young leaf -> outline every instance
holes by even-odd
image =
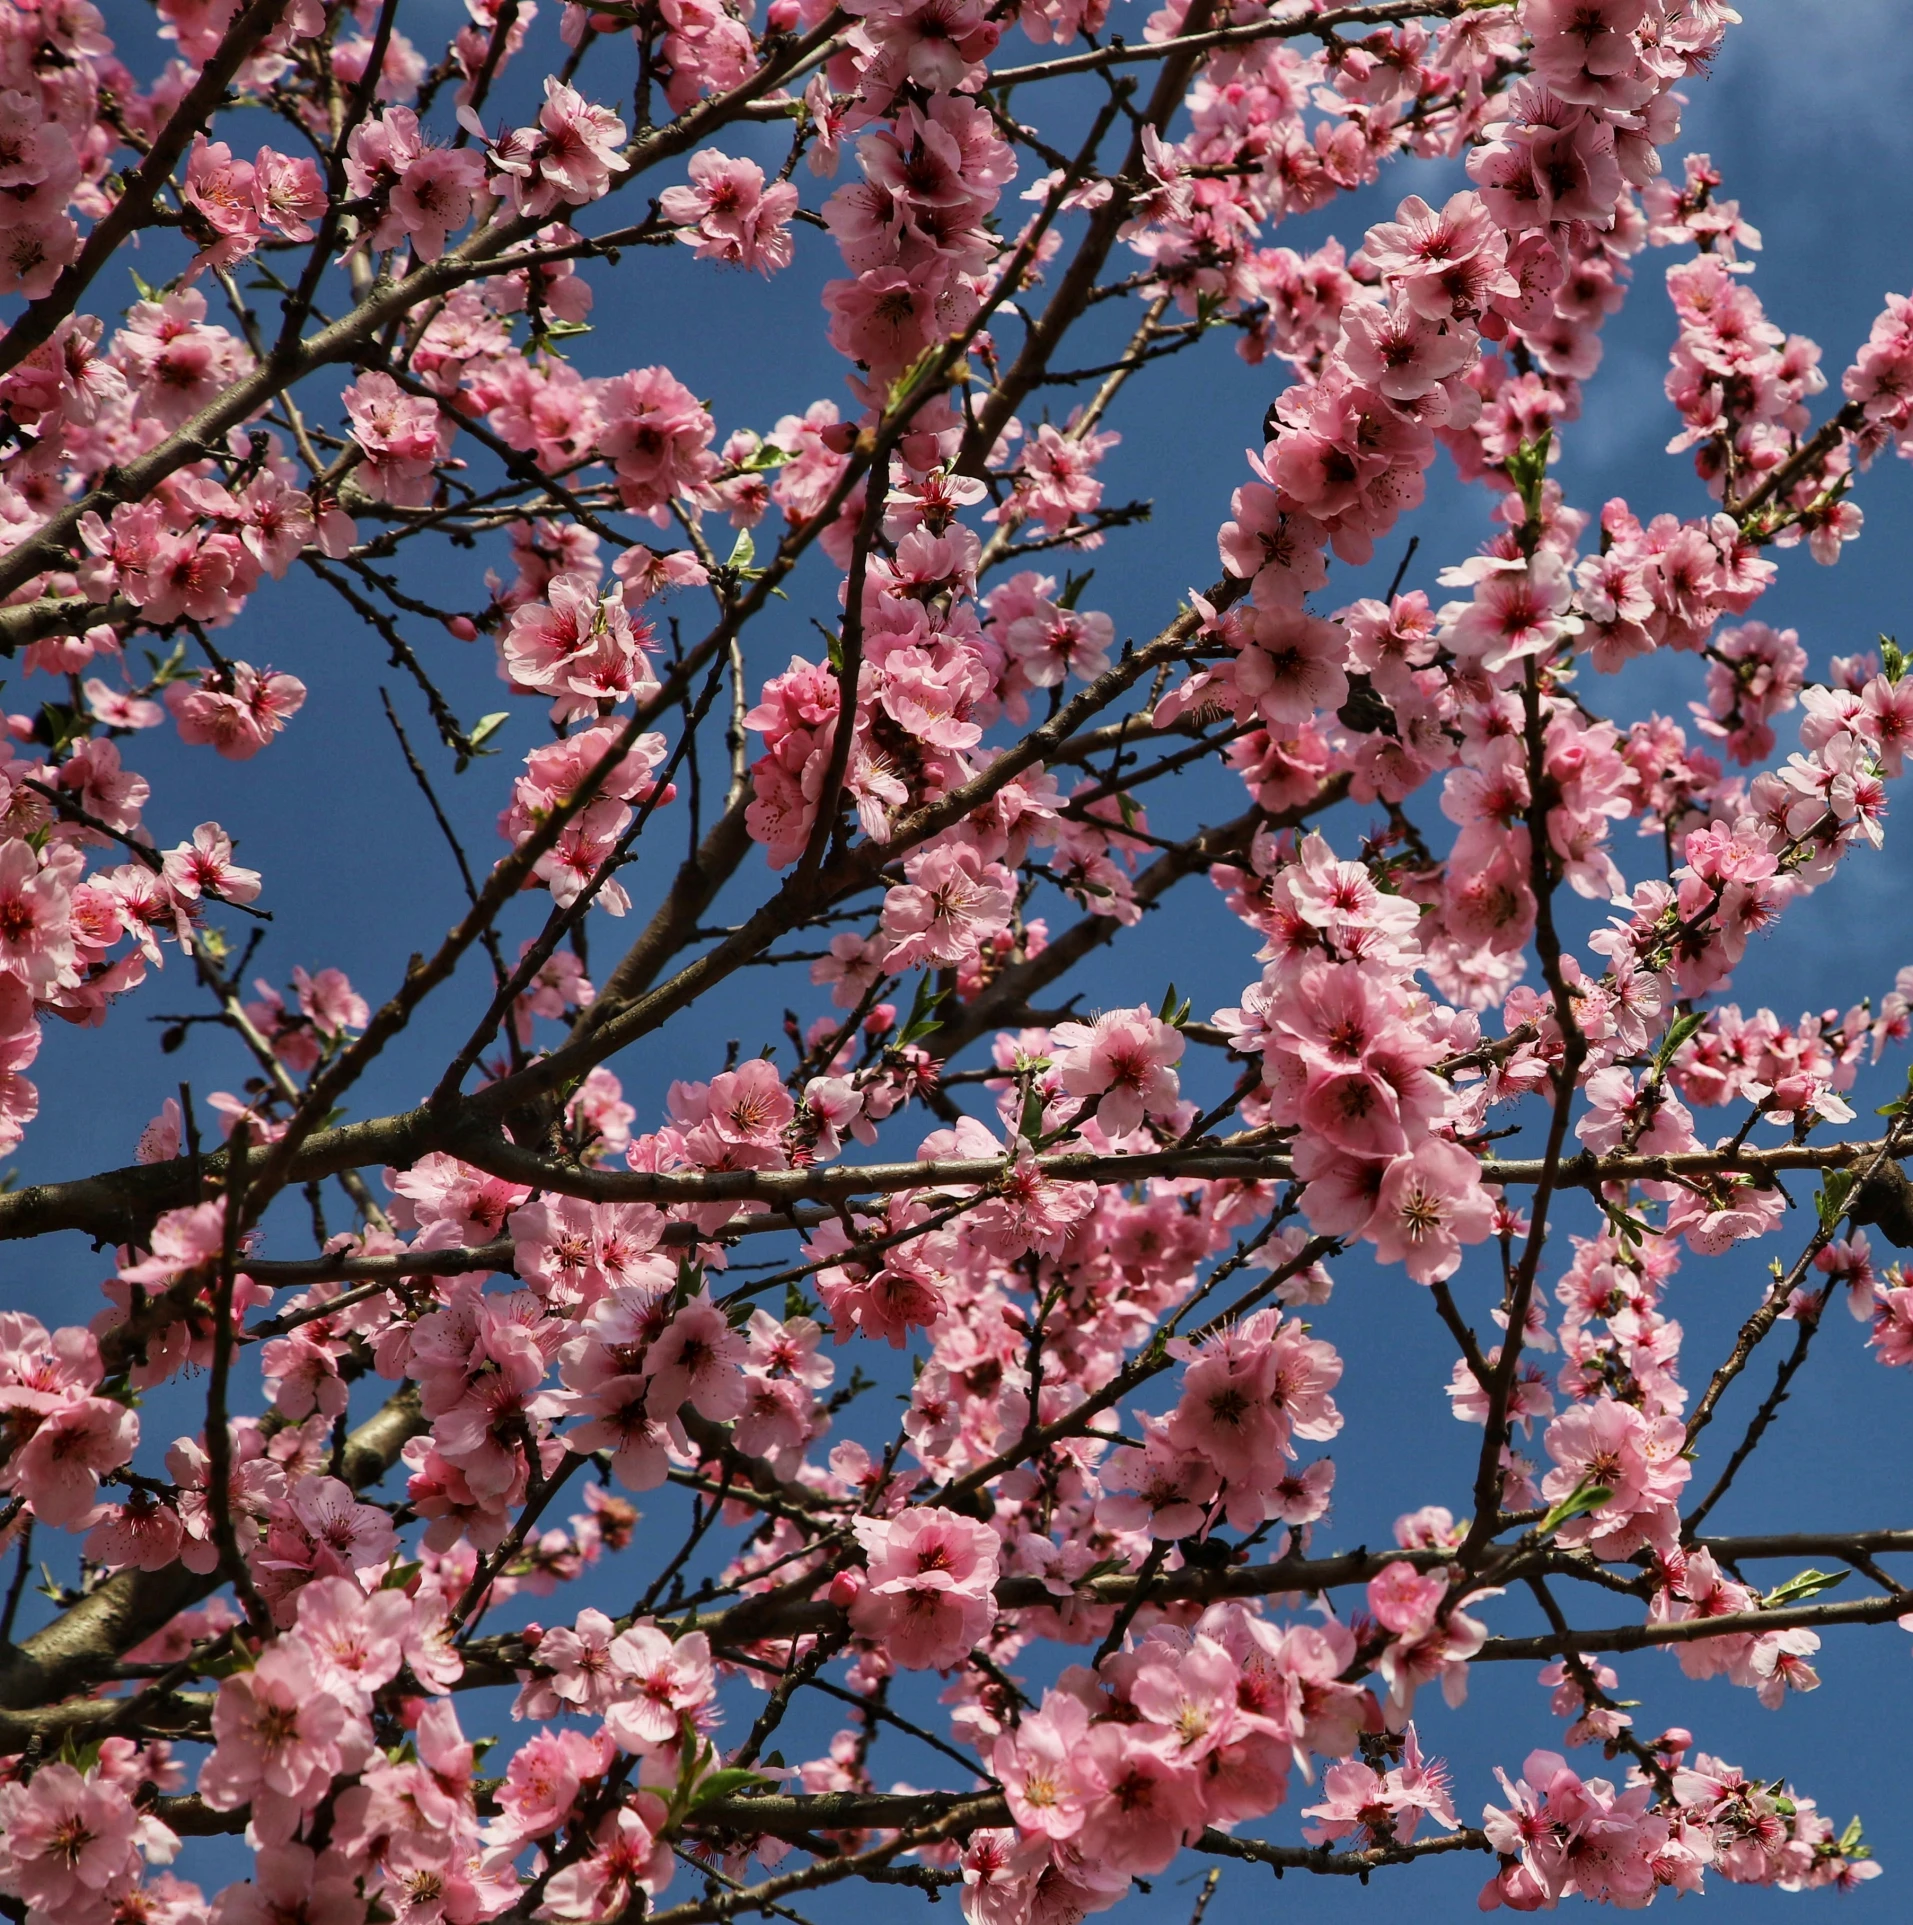
[[[1611,1489],[1593,1482],[1591,1478],[1584,1476],[1572,1491],[1549,1510],[1538,1527],[1539,1535],[1545,1538],[1575,1517],[1596,1510],[1613,1496]]]
[[[1857,1181],[1856,1173],[1849,1170],[1828,1170],[1814,1199],[1822,1232],[1831,1235],[1844,1213]]]
[[[719,1769],[710,1773],[697,1784],[690,1799],[690,1809],[695,1809],[755,1785],[772,1783],[767,1776],[748,1769],[731,1767]]]
[[[1805,1601],[1844,1582],[1850,1573],[1846,1571],[1824,1572],[1810,1567],[1777,1587],[1763,1597],[1762,1603],[1767,1609]]]
[[[937,988],[931,975],[927,971],[919,980],[911,1011],[897,1043],[897,1047],[906,1047],[942,1026],[937,1012],[943,1000],[943,993]]]
[[[1706,1022],[1706,1012],[1690,1012],[1676,1018],[1669,1028],[1656,1052],[1653,1068],[1654,1079],[1658,1081],[1663,1077],[1669,1064],[1680,1049]]]

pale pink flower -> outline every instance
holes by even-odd
[[[1178,1851],[1199,1835],[1206,1821],[1198,1771],[1161,1754],[1148,1727],[1097,1723],[1087,1733],[1081,1749],[1082,1767],[1098,1783],[1098,1791],[1075,1843],[1086,1862],[1133,1876],[1152,1876],[1166,1869]]]
[[[788,224],[800,201],[796,188],[783,180],[766,184],[762,167],[747,159],[735,159],[707,149],[696,154],[690,164],[691,185],[667,188],[658,200],[662,215],[679,226],[679,239],[693,246],[699,259],[714,259],[756,269],[767,276],[790,263],[792,247]]]
[[[1390,399],[1405,402],[1419,399],[1462,370],[1474,358],[1478,345],[1473,329],[1448,318],[1431,318],[1401,293],[1391,303],[1358,299],[1344,308],[1342,351],[1354,375]]]
[[[1072,1837],[1081,1829],[1096,1781],[1085,1776],[1084,1742],[1089,1728],[1089,1713],[1080,1699],[1064,1691],[1046,1691],[1040,1711],[1025,1716],[1015,1730],[997,1737],[990,1762],[1020,1830],[1058,1839]]]
[[[36,1517],[58,1529],[80,1530],[92,1522],[101,1476],[130,1462],[139,1439],[139,1420],[135,1412],[107,1398],[87,1397],[62,1403],[46,1414],[0,1473],[7,1487],[30,1502]]]
[[[936,1507],[917,1507],[892,1520],[857,1518],[852,1525],[868,1561],[868,1580],[851,1607],[851,1622],[858,1635],[879,1644],[897,1664],[907,1669],[949,1669],[984,1639],[995,1619],[994,1588],[998,1573],[999,1539],[988,1527]]]
[[[1462,1246],[1489,1237],[1495,1223],[1495,1201],[1481,1185],[1479,1160],[1446,1139],[1430,1137],[1390,1162],[1382,1179],[1376,1209],[1363,1233],[1374,1241],[1380,1262],[1402,1261],[1414,1282],[1431,1284],[1451,1276],[1460,1267]]]
[[[311,1656],[317,1678],[324,1689],[369,1703],[373,1693],[396,1676],[405,1656],[405,1642],[415,1607],[401,1590],[380,1590],[368,1596],[356,1581],[343,1577],[320,1578],[300,1590],[297,1611],[298,1634]]]
[[[1095,1119],[1111,1137],[1125,1136],[1141,1127],[1147,1117],[1173,1118],[1181,1097],[1174,1067],[1185,1049],[1182,1032],[1141,1008],[1106,1012],[1087,1025],[1073,1022],[1059,1024],[1051,1031],[1054,1063],[1065,1090],[1077,1098],[1096,1099]]]
[[[124,1897],[137,1883],[141,1848],[162,1861],[171,1855],[159,1842],[172,1836],[153,1820],[138,1817],[126,1787],[80,1772],[66,1762],[42,1763],[29,1780],[0,1784],[0,1887],[25,1904],[36,1921],[107,1919],[112,1900]]]
[[[682,1734],[687,1718],[695,1725],[713,1697],[714,1681],[708,1638],[698,1631],[674,1641],[653,1624],[637,1624],[622,1633],[610,1646],[610,1663],[625,1689],[605,1715],[606,1729],[625,1749],[635,1751],[669,1744]]]
[[[305,1844],[293,1842],[261,1848],[255,1855],[252,1880],[227,1887],[216,1900],[213,1915],[217,1925],[281,1925],[281,1920],[298,1919],[309,1925],[358,1925],[364,1902],[358,1895],[358,1877],[350,1860],[337,1849],[318,1853]],[[188,1925],[183,1919],[163,1921],[163,1925]]]
[[[260,873],[233,863],[233,841],[215,821],[199,824],[190,843],[182,843],[165,855],[163,873],[167,885],[177,899],[191,903],[207,897],[243,905],[255,901],[262,888]]]
[[[795,1101],[785,1089],[773,1063],[759,1057],[713,1079],[708,1089],[708,1116],[712,1127],[723,1140],[743,1145],[774,1146],[795,1114]]]
[[[665,1822],[664,1802],[654,1793],[645,1792],[604,1819],[593,1832],[593,1849],[588,1856],[560,1868],[548,1881],[537,1918],[556,1921],[592,1921],[623,1916],[639,1891],[654,1895],[668,1885],[676,1864],[670,1845],[659,1838]]]
[[[0,969],[38,993],[77,982],[77,953],[71,920],[72,898],[68,883],[59,867],[43,862],[28,842],[14,837],[0,844]]]
[[[724,1421],[740,1413],[745,1389],[741,1370],[747,1347],[705,1291],[675,1314],[647,1351],[641,1371],[650,1384],[648,1400],[661,1419],[667,1419],[688,1402],[712,1421]]]
[[[617,1696],[622,1683],[611,1659],[611,1646],[617,1634],[613,1621],[597,1609],[587,1608],[579,1612],[574,1628],[561,1626],[545,1631],[538,1640],[536,1654],[539,1667],[550,1672],[549,1678],[539,1681],[554,1700],[589,1713],[601,1713]],[[560,1707],[555,1702],[549,1709],[530,1715],[554,1716]]]
[[[986,862],[973,846],[945,844],[913,853],[905,862],[906,883],[890,889],[884,900],[881,923],[889,944],[885,968],[894,972],[920,964],[954,966],[970,959],[985,939],[1006,932],[1014,895],[1011,875],[1001,864]]]
[[[500,1815],[486,1835],[495,1841],[516,1843],[548,1834],[571,1817],[581,1788],[588,1779],[601,1775],[611,1761],[608,1743],[572,1729],[538,1732],[512,1756],[496,1795]]]
[[[263,1843],[285,1845],[302,1815],[316,1806],[339,1774],[357,1769],[371,1749],[370,1735],[351,1699],[323,1689],[309,1649],[295,1636],[269,1644],[252,1667],[222,1680],[212,1714],[214,1749],[201,1768],[198,1790],[208,1805],[223,1812],[250,1806],[252,1821]]]

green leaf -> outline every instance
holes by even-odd
[[[1601,1199],[1601,1206],[1610,1223],[1624,1243],[1639,1244],[1653,1234],[1652,1227],[1644,1219],[1605,1199]]]
[[[401,1563],[393,1567],[383,1578],[380,1588],[384,1590],[403,1589],[423,1568],[422,1562],[414,1561]]]
[[[1539,1533],[1543,1538],[1551,1535],[1563,1525],[1575,1517],[1597,1509],[1612,1497],[1611,1489],[1593,1481],[1585,1475],[1571,1492],[1550,1509],[1539,1525]]]
[[[1505,471],[1522,500],[1530,522],[1538,516],[1542,484],[1547,470],[1552,440],[1552,428],[1544,428],[1535,439],[1521,443],[1505,460]]]
[[[694,1810],[753,1786],[773,1782],[768,1776],[748,1769],[732,1767],[715,1770],[698,1782],[691,1796],[690,1809]]]
[[[1172,979],[1168,985],[1158,1011],[1158,1020],[1168,1023],[1173,1023],[1175,1019],[1174,1013],[1177,1001],[1176,987]]]
[[[1856,1173],[1850,1170],[1829,1170],[1825,1174],[1815,1200],[1821,1230],[1830,1237],[1845,1212],[1858,1180]]]
[[[1067,575],[1064,589],[1058,600],[1058,607],[1073,611],[1077,608],[1081,594],[1093,580],[1095,569],[1089,569],[1080,576],[1073,573]]]
[[[1850,1574],[1846,1571],[1824,1572],[1810,1567],[1765,1595],[1762,1600],[1763,1607],[1770,1609],[1804,1601],[1843,1583]]]
[[[1906,666],[1906,657],[1894,638],[1882,633],[1879,638],[1883,672],[1890,683],[1897,684],[1904,674]]]
[[[1019,1132],[1025,1139],[1033,1141],[1041,1135],[1044,1109],[1044,1099],[1040,1090],[1033,1082],[1025,1090],[1019,1122]]]
[[[738,533],[726,566],[732,570],[740,572],[751,568],[755,560],[755,548],[752,536],[748,529],[742,529]]]
[[[510,717],[510,711],[501,711],[488,714],[480,718],[468,734],[467,739],[473,751],[477,752],[497,734]]]
[[[898,1039],[897,1047],[906,1047],[941,1027],[941,1021],[937,1013],[943,1000],[943,992],[938,989],[930,973],[926,972],[919,979],[910,1014]]]
[[[905,400],[913,398],[917,403],[928,398],[928,394],[916,395],[915,390],[920,379],[934,367],[945,353],[946,343],[940,339],[931,343],[891,385],[887,399],[885,413],[891,415],[897,414]],[[960,365],[948,370],[941,385],[965,378],[969,371]]]
[[[1683,1046],[1706,1022],[1706,1012],[1690,1012],[1679,1017],[1671,1024],[1654,1057],[1653,1073],[1656,1080],[1661,1078],[1674,1057]]]

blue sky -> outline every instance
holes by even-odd
[[[430,739],[419,702],[352,617],[296,579],[262,595],[222,645],[302,675],[312,696],[289,732],[254,762],[228,765],[159,731],[126,747],[155,788],[149,819],[164,845],[210,815],[239,834],[276,917],[260,967],[281,983],[295,963],[341,966],[375,1000],[459,912],[455,876],[379,714],[377,687],[388,684],[418,743]],[[1745,0],[1746,21],[1692,97],[1680,150],[1708,150],[1766,243],[1754,282],[1774,321],[1820,340],[1834,380],[1889,290],[1913,290],[1913,198],[1907,190],[1913,43],[1892,0]],[[1622,1696],[1640,1698],[1645,1730],[1683,1722],[1718,1756],[1797,1783],[1840,1823],[1859,1810],[1890,1872],[1849,1901],[1867,1919],[1903,1915],[1913,1852],[1900,1724],[1913,1682],[1911,1641],[1892,1628],[1829,1634],[1819,1692],[1771,1714],[1723,1684],[1689,1686],[1664,1653],[1621,1660]],[[824,344],[814,293],[836,268],[822,235],[802,231],[798,265],[772,284],[695,265],[685,249],[630,255],[616,279],[597,269],[597,329],[575,356],[588,373],[662,361],[711,403],[721,430],[759,428],[823,395],[843,400],[842,365]],[[1108,609],[1120,635],[1146,636],[1217,571],[1213,537],[1275,384],[1275,370],[1245,368],[1224,336],[1129,389],[1112,419],[1125,438],[1103,470],[1111,498],[1153,497],[1155,520],[1102,551],[1085,605]],[[1477,1437],[1446,1412],[1447,1347],[1424,1295],[1399,1275],[1352,1262],[1319,1323],[1347,1357],[1336,1511],[1323,1544],[1382,1543],[1394,1514],[1428,1501],[1463,1507]],[[1719,1528],[1903,1524],[1909,1380],[1872,1363],[1857,1326],[1835,1314],[1766,1454],[1766,1471],[1717,1516]],[[51,1029],[37,1069],[44,1110],[17,1159],[19,1181],[53,1179],[128,1160],[140,1128],[184,1076],[198,1093],[241,1085],[243,1059],[204,1030],[166,1057],[149,1016],[199,1007],[177,957],[99,1032]],[[1619,492],[1640,512],[1700,512],[1706,499],[1683,459],[1661,453],[1675,422],[1659,386],[1674,325],[1659,280],[1668,256],[1639,258],[1632,301],[1606,328],[1606,359],[1558,470],[1573,502],[1590,510]],[[1880,993],[1913,955],[1912,862],[1891,818],[1884,853],[1855,859],[1823,895],[1750,953],[1734,994],[1787,1015]],[[1831,572],[1793,550],[1758,616],[1797,629],[1816,669],[1906,624],[1904,559],[1913,540],[1913,472],[1889,457],[1862,482],[1866,535]],[[1173,978],[1205,1015],[1253,978],[1252,940],[1195,882],[1084,975],[1087,1003],[1154,1001]],[[1559,1736],[1527,1666],[1480,1667],[1464,1713],[1425,1704],[1424,1747],[1452,1760],[1463,1815],[1475,1817],[1495,1764]],[[805,983],[743,979],[616,1065],[647,1124],[672,1077],[709,1073],[733,1034],[753,1050],[786,1000],[807,1017],[822,1005]],[[1434,1919],[1470,1917],[1483,1866],[1472,1858],[1383,1873],[1371,1891],[1330,1880],[1284,1883],[1278,1901],[1328,1921],[1409,1900]],[[1762,1287],[1765,1249],[1687,1267],[1672,1298],[1687,1335],[1687,1380],[1701,1381]],[[64,1321],[89,1312],[109,1261],[69,1237],[0,1249],[0,1301]],[[355,1093],[355,1115],[415,1101],[478,1007],[485,984],[469,969]],[[1410,584],[1426,587],[1485,533],[1484,498],[1442,478],[1375,567],[1391,570],[1410,531],[1422,538]],[[503,755],[441,785],[478,858],[498,852],[491,821],[538,722],[523,706],[500,737]],[[829,585],[816,569],[747,641],[754,682],[818,645],[808,617],[827,613]],[[414,634],[466,719],[499,705],[488,644],[465,648],[431,631]],[[1695,661],[1682,656],[1586,692],[1678,714],[1702,691]],[[1359,227],[1440,170],[1395,168],[1379,193],[1278,234],[1298,248]],[[417,577],[452,605],[478,606],[486,557],[446,551]],[[1168,828],[1241,807],[1230,784],[1189,778],[1157,805]],[[1132,1917],[1186,1917],[1202,1864],[1191,1861],[1132,1903]],[[147,1457],[196,1423],[191,1383],[147,1404]],[[879,1774],[940,1784],[944,1766],[904,1740],[885,1739]],[[682,809],[658,817],[659,854],[636,882],[640,911],[681,851]],[[1788,1900],[1715,1884],[1708,1917],[1763,1919]],[[464,13],[443,0],[408,0],[401,22],[425,46]],[[1232,1866],[1211,1919],[1270,1897],[1251,1867]],[[1770,1379],[1764,1360],[1729,1401],[1716,1433],[1732,1435]],[[144,10],[108,9],[130,59],[143,61]],[[638,1583],[620,1572],[572,1601],[626,1603]],[[921,1901],[879,1890],[858,1900],[885,1918]],[[1462,1298],[1484,1318],[1489,1280],[1464,1270]],[[1489,1607],[1497,1629],[1528,1629],[1525,1603]],[[268,1254],[300,1253],[297,1224],[275,1225]],[[621,930],[598,916],[593,954],[615,955]],[[1349,810],[1333,832],[1350,843],[1363,825]],[[1292,1813],[1261,1828],[1292,1840]]]

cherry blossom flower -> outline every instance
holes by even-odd
[[[869,1578],[852,1607],[852,1628],[888,1649],[895,1662],[907,1669],[948,1669],[983,1641],[997,1613],[992,1593],[998,1573],[998,1545],[995,1533],[951,1512],[932,1507],[918,1507],[893,1520],[857,1518],[852,1526],[868,1560]]]

